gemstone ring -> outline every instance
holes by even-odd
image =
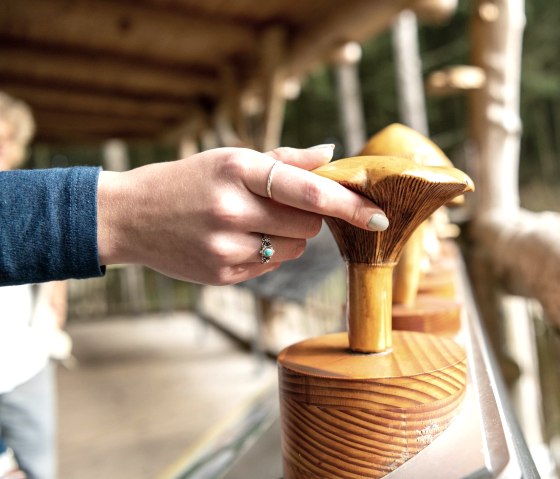
[[[272,246],[270,239],[266,234],[262,234],[261,247],[259,253],[261,256],[261,263],[268,263],[274,254],[276,252]]]

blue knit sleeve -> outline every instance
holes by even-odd
[[[46,281],[100,276],[104,274],[104,268],[99,265],[97,246],[97,185],[100,168],[88,167],[39,170],[21,170],[0,172],[0,286],[42,282]]]

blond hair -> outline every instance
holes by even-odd
[[[23,162],[26,148],[35,133],[35,124],[31,110],[27,104],[20,100],[16,99],[5,93],[0,92],[0,120],[6,123],[10,128],[12,132],[12,138],[14,150],[12,161],[13,168]]]

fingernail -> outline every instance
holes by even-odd
[[[312,150],[316,149],[329,148],[332,150],[334,150],[335,146],[334,144],[320,144],[308,148],[306,149]]]
[[[329,161],[332,159],[334,152],[335,145],[333,144],[322,144],[320,145],[313,146],[307,149],[310,150],[319,150],[324,157],[324,159]]]
[[[370,230],[375,231],[385,231],[389,225],[389,221],[387,217],[383,214],[375,213],[377,214],[372,215],[367,225]]]

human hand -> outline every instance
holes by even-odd
[[[265,154],[242,148],[222,148],[206,151],[175,162],[152,164],[126,172],[102,172],[99,179],[98,194],[98,249],[101,264],[140,263],[171,277],[200,283],[222,285],[243,281],[275,269],[284,261],[297,258],[303,253],[307,241],[320,231],[323,216],[335,216],[362,228],[383,229],[388,226],[383,212],[372,202],[328,179],[320,177],[309,171],[331,160],[333,151],[332,145],[321,145],[307,150],[279,148]],[[275,252],[269,263],[261,263],[260,249],[263,232],[269,236]],[[267,179],[276,159],[282,161],[275,166],[271,186],[272,199],[267,197]]]

